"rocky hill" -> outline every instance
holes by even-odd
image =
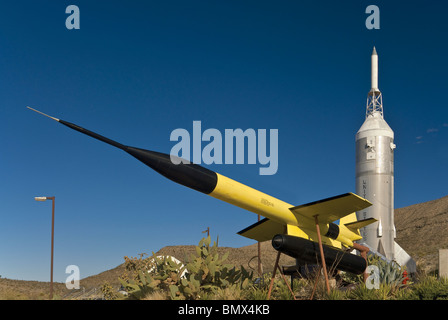
[[[396,242],[412,256],[417,263],[418,267],[427,272],[435,271],[438,267],[438,249],[444,249],[448,248],[448,196],[439,199],[402,208],[395,210],[395,223],[397,236]]]

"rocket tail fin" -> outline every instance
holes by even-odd
[[[349,230],[358,235],[360,235],[359,229],[365,227],[370,224],[376,222],[377,220],[373,218],[369,218],[367,219],[350,222],[347,223],[347,222],[342,223],[342,221],[341,220],[341,225],[345,225]]]
[[[286,231],[286,225],[269,219],[265,218],[250,226],[238,232],[239,235],[255,240],[260,242],[270,240],[277,234],[284,234]]]
[[[415,260],[396,242],[394,242],[394,259],[398,264],[402,266],[406,266],[407,272],[412,274],[416,272],[417,268]]]
[[[351,213],[345,216],[340,219],[338,224],[341,225],[345,225],[351,223],[359,221],[357,219],[356,211]]]
[[[347,193],[341,195],[294,207],[290,208],[291,212],[300,220],[304,217],[314,220],[314,216],[319,215],[319,222],[324,223],[330,223],[348,216],[352,216],[354,212],[359,211],[372,205],[369,201],[353,193]]]

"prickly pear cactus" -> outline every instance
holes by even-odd
[[[181,279],[177,285],[170,285],[170,294],[172,299],[199,299],[202,292],[212,292],[219,288],[225,288],[233,286],[238,286],[244,289],[248,286],[254,274],[250,273],[242,267],[239,271],[232,265],[224,263],[228,256],[228,252],[221,257],[219,256],[216,242],[210,247],[211,241],[210,236],[201,240],[196,248],[196,256],[192,255],[190,261],[187,265],[187,275],[185,279]]]
[[[133,276],[122,277],[118,279],[126,289],[131,297],[131,298],[140,299],[144,297],[148,294],[158,290],[168,291],[170,286],[178,283],[185,271],[185,267],[183,264],[173,261],[171,257],[163,256],[157,256],[153,253],[152,258],[143,259],[143,253],[139,259],[127,259],[131,263],[126,264],[126,269],[130,270]]]

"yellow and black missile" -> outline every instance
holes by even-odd
[[[328,246],[337,248],[346,247],[353,247],[353,241],[361,239],[359,229],[375,221],[371,219],[357,221],[355,212],[370,206],[370,202],[352,193],[347,193],[334,197],[299,206],[294,206],[201,166],[187,161],[176,161],[176,165],[172,161],[174,156],[153,151],[127,146],[71,123],[45,114],[32,108],[26,107],[48,117],[70,128],[123,150],[167,178],[180,184],[265,217],[266,218],[241,231],[237,234],[259,241],[271,240],[277,235],[286,235],[294,238],[298,237],[313,242],[317,241],[316,227],[314,217],[319,215],[319,228],[323,243]],[[278,239],[273,245],[277,250],[286,252],[295,251],[294,247],[298,242],[290,241],[282,241],[286,245],[281,246]],[[339,226],[333,222],[340,219]]]

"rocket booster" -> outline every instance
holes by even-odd
[[[315,242],[309,241],[305,239],[291,236],[277,234],[272,240],[272,244],[274,249],[303,262],[307,262],[311,264],[317,259],[321,263],[319,254],[315,254],[319,251],[318,244]],[[367,268],[367,263],[365,259],[359,256],[351,254],[346,251],[333,248],[323,244],[323,248],[326,264],[331,266],[338,260],[337,269],[356,274],[362,273]]]

